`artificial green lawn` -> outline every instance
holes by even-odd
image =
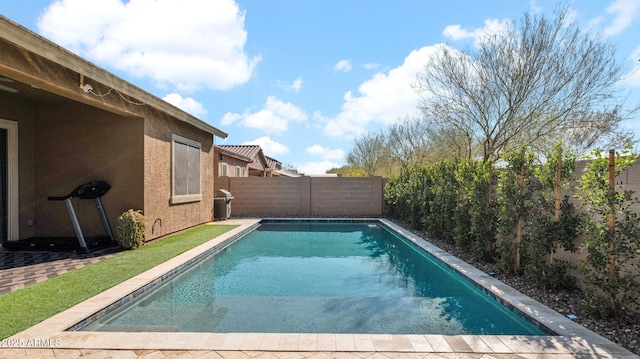
[[[134,250],[120,253],[115,256],[30,286],[0,296],[0,340],[9,337],[108,289],[153,267],[214,238],[236,227],[232,225],[203,225],[182,233],[172,236]]]

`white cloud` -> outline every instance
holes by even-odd
[[[340,149],[331,149],[324,147],[320,145],[313,145],[305,149],[305,152],[312,155],[316,155],[326,160],[336,159],[340,159],[344,158],[344,151]]]
[[[566,24],[577,23],[579,20],[579,11],[575,9],[569,8],[568,8],[565,21]]]
[[[506,19],[501,20],[495,19],[488,19],[484,21],[485,26],[480,28],[470,29],[472,30],[464,29],[460,24],[446,26],[442,33],[443,35],[451,38],[455,41],[462,39],[469,38],[473,39],[477,43],[482,37],[502,31],[510,24],[510,20]]]
[[[241,120],[244,116],[241,114],[233,113],[227,112],[229,113],[225,113],[221,119],[221,124],[224,125],[230,125],[237,121],[237,120]]]
[[[124,71],[134,76],[150,78],[160,86],[167,86],[182,91],[190,91],[205,87],[218,90],[228,89],[249,80],[260,57],[249,58],[244,49],[247,33],[244,27],[245,14],[233,0],[168,0],[164,1],[140,0],[56,0],[47,8],[38,21],[39,31],[46,37],[78,54],[102,65]]]
[[[543,10],[543,8],[541,6],[537,5],[537,1],[535,0],[531,0],[530,3],[530,8],[532,13],[535,14],[541,13]]]
[[[603,16],[599,16],[589,20],[587,23],[587,27],[588,29],[597,28],[604,22],[604,18]]]
[[[273,157],[279,155],[287,154],[291,151],[288,147],[278,142],[273,140],[269,136],[264,136],[251,141],[241,143],[244,145],[259,145],[262,149],[264,154],[270,157]]]
[[[631,56],[631,60],[633,61],[634,65],[628,74],[623,77],[622,84],[631,87],[640,87],[640,46],[638,46],[633,52]]]
[[[292,82],[294,83],[289,84],[287,83],[279,82],[278,85],[283,88],[287,91],[298,93],[302,89],[303,83],[302,77],[298,77],[297,79]]]
[[[260,129],[267,133],[276,133],[280,134],[288,130],[289,123],[294,122],[303,122],[307,120],[307,115],[303,110],[289,102],[286,103],[272,96],[269,96],[263,108],[257,112],[252,113],[247,110],[244,114],[230,113],[226,113],[221,120],[221,125],[230,125],[239,120],[241,126],[258,129]]]
[[[364,67],[367,70],[376,70],[382,67],[382,65],[377,63],[367,63],[369,64],[365,64]]]
[[[303,80],[300,77],[295,80],[294,81],[290,87],[293,91],[297,93],[298,92],[301,90],[303,84]]]
[[[334,65],[334,70],[337,71],[349,72],[352,68],[352,65],[350,60],[346,59],[347,60],[342,60],[338,62],[338,63]]]
[[[340,167],[341,165],[333,162],[327,161],[320,162],[308,162],[304,164],[300,165],[295,165],[299,172],[307,175],[322,174],[326,174],[326,171],[331,170],[329,169]]]
[[[640,1],[636,0],[614,0],[606,9],[607,14],[615,14],[611,24],[604,29],[604,33],[609,36],[617,35],[626,29],[636,17],[640,8]]]
[[[379,72],[359,86],[357,96],[350,91],[345,94],[341,112],[334,118],[323,119],[325,124],[324,131],[326,135],[334,137],[351,137],[365,132],[368,124],[374,122],[385,124],[393,123],[400,117],[409,115],[413,116],[417,111],[419,96],[411,86],[415,82],[417,73],[421,72],[430,57],[441,45],[420,48],[411,52],[406,58],[402,65],[385,73]]]
[[[203,105],[194,99],[189,97],[183,98],[180,94],[176,93],[172,93],[165,96],[163,100],[181,109],[186,112],[191,114],[195,116],[202,116],[207,114],[207,110],[203,106]]]

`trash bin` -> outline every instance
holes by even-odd
[[[231,200],[234,198],[229,191],[222,189],[218,189],[214,191],[214,217],[217,219],[226,219],[230,218],[231,214]]]

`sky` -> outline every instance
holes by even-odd
[[[525,12],[552,15],[559,5],[567,6],[573,19],[586,31],[601,32],[616,48],[617,59],[625,66],[625,75],[617,84],[633,106],[640,103],[640,0],[576,0],[563,2],[535,0],[257,0],[0,0],[0,14],[60,45],[112,73],[227,133],[227,139],[215,138],[216,144],[230,145],[259,144],[266,155],[306,174],[321,174],[332,168],[344,165],[355,138],[367,132],[375,132],[403,118],[419,116],[417,105],[420,98],[412,85],[437,46],[447,46],[459,50],[470,49],[483,33],[520,19]],[[640,119],[636,118],[625,125],[640,133]]]

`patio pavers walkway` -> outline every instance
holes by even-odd
[[[87,265],[92,263],[96,263],[104,259],[111,257],[117,253],[117,248],[112,247],[95,251],[87,254],[64,252],[20,251],[11,251],[0,249],[0,295],[34,284]]]
[[[120,359],[132,359],[136,358],[145,359],[218,359],[222,358],[237,359],[358,359],[416,359],[420,358],[429,359],[591,359],[595,357],[591,354],[578,355],[572,354],[550,354],[512,353],[508,354],[456,353],[377,352],[277,352],[255,351],[193,351],[141,350],[78,350],[56,349],[13,349],[5,351],[0,350],[1,358],[13,359],[48,358],[70,358],[103,359],[107,358]],[[601,358],[613,358],[608,355]]]

